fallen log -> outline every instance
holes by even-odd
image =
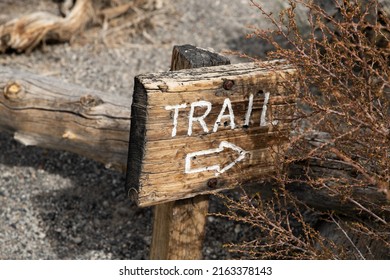
[[[14,133],[14,138],[25,145],[30,145],[73,152],[102,163],[109,167],[119,171],[125,172],[127,161],[127,155],[130,124],[130,109],[131,99],[118,96],[113,96],[103,92],[88,89],[78,86],[64,83],[54,78],[25,73],[8,68],[0,67],[0,130],[6,130]]]
[[[297,161],[291,164],[289,170],[289,175],[293,182],[287,186],[288,190],[300,201],[319,210],[326,211],[330,210],[335,211],[339,214],[347,216],[355,216],[357,213],[373,217],[384,225],[390,218],[390,194],[386,188],[382,189],[376,184],[368,184],[364,186],[360,183],[356,184],[359,179],[359,173],[353,165],[334,154],[330,154],[326,157],[310,157],[304,160]],[[305,138],[308,144],[314,148],[318,147],[326,143],[330,143],[331,137],[328,133],[322,132],[314,132]]]

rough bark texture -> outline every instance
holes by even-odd
[[[130,121],[130,100],[117,96],[111,96],[106,93],[87,89],[77,86],[63,83],[57,79],[24,73],[7,68],[0,67],[0,86],[2,90],[0,96],[0,129],[14,132],[14,138],[23,144],[73,152],[103,163],[108,167],[124,172],[126,168]]]
[[[367,209],[371,209],[389,219],[389,210],[390,204],[386,192],[380,191],[375,185],[363,187],[361,186],[350,189],[350,195],[343,197],[338,191],[334,190],[330,187],[320,187],[316,189],[309,185],[309,180],[314,180],[317,178],[326,178],[341,179],[352,182],[357,178],[356,170],[346,162],[341,160],[334,155],[334,158],[330,154],[328,158],[313,158],[293,163],[289,171],[291,178],[297,179],[297,182],[288,186],[288,190],[296,196],[299,200],[308,205],[317,209],[326,211],[330,209],[340,214],[348,216],[356,216],[358,213],[362,215],[371,216],[373,215],[367,211],[362,211],[363,207],[367,207]],[[310,137],[306,138],[309,144],[315,147],[329,141],[330,135],[324,132],[317,132]],[[374,205],[377,205],[376,210]]]

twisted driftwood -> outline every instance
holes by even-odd
[[[74,1],[65,1],[60,7],[60,11],[63,17],[46,12],[37,12],[20,17],[7,22],[0,26],[0,53],[11,49],[20,52],[29,52],[42,42],[64,42],[69,41],[76,35],[83,32],[88,25],[94,22],[100,22],[117,17],[125,13],[129,10],[137,6],[144,5],[150,0],[134,0],[124,4],[100,10],[95,7],[92,0],[77,0],[72,8],[69,3]]]
[[[58,41],[69,41],[71,37],[80,32],[94,19],[95,15],[94,9],[92,4],[92,0],[78,0],[69,14],[65,17],[58,16],[47,12],[37,12],[14,19],[0,26],[0,52],[3,52],[9,49],[13,49],[19,52],[27,51],[28,52],[37,46],[40,42],[53,40]]]

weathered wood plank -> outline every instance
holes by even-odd
[[[136,77],[133,109],[134,131],[132,128],[131,151],[134,155],[129,155],[129,173],[134,174],[128,182],[128,186],[137,196],[138,205],[145,206],[192,197],[199,194],[211,193],[244,184],[262,180],[263,176],[271,172],[275,163],[276,150],[282,150],[288,140],[291,120],[295,109],[295,96],[283,86],[285,76],[294,74],[294,69],[283,63],[274,61],[269,63],[269,67],[260,67],[253,63],[207,67],[199,69],[142,75]],[[163,179],[165,186],[160,186]]]
[[[230,65],[217,66],[186,70],[145,74],[137,76],[139,80],[143,83],[146,89],[152,94],[162,92],[167,93],[172,92],[176,94],[180,91],[184,93],[194,91],[192,92],[202,93],[215,90],[214,93],[217,96],[230,96],[233,94],[221,86],[221,82],[234,79],[234,92],[244,94],[248,94],[248,90],[255,89],[259,90],[251,92],[256,94],[260,90],[265,91],[274,90],[278,81],[280,85],[279,89],[283,89],[283,76],[290,74],[294,74],[295,70],[289,65],[282,61],[269,61],[268,67],[264,67],[265,63],[261,65],[254,63],[242,63]],[[165,95],[158,94],[163,98]],[[271,71],[274,75],[270,75]]]
[[[83,88],[79,86],[64,83],[58,79],[26,73],[0,66],[0,87],[1,91],[0,98],[0,129],[13,132],[15,139],[26,145],[31,145],[73,152],[103,163],[108,167],[124,172],[127,164],[127,154],[130,124],[130,98],[116,97],[103,92]]]
[[[154,215],[153,234],[150,258],[162,260],[166,259],[171,260],[175,259],[180,260],[197,260],[202,259],[202,251],[205,232],[206,217],[208,212],[209,198],[207,195],[200,195],[195,197],[156,205],[154,209]]]

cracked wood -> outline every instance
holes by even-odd
[[[3,91],[0,95],[0,129],[14,133],[14,138],[25,145],[31,145],[73,152],[103,163],[108,167],[125,172],[127,161],[127,154],[130,124],[130,106],[125,105],[132,103],[129,99],[117,96],[111,96],[107,93],[83,88],[79,86],[64,83],[57,79],[26,73],[8,68],[0,67],[0,87]]]

